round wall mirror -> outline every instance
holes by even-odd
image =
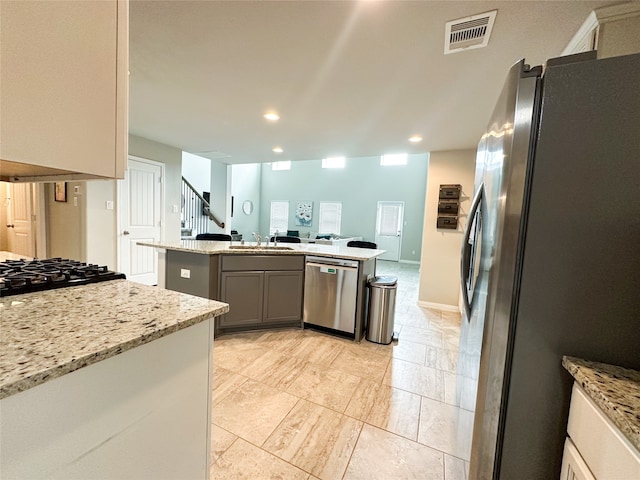
[[[245,200],[242,205],[242,212],[243,210],[244,214],[249,215],[253,212],[253,205],[252,201],[248,200]]]

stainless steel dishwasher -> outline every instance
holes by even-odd
[[[306,257],[303,321],[307,324],[326,328],[354,335],[355,331],[358,267],[358,261],[342,260],[319,257]]]

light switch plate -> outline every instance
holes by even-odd
[[[106,201],[106,209],[109,210],[113,210],[114,208],[114,202],[112,201]]]

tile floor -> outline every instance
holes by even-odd
[[[388,347],[364,341],[359,344],[315,331],[290,329],[229,335],[216,339],[214,347],[214,374],[211,478],[217,480],[230,479],[371,480],[376,479],[467,480],[473,414],[465,406],[456,377],[460,331],[460,314],[417,307],[418,266],[378,261],[377,273],[397,274],[399,281],[394,329],[399,332],[399,340]]]

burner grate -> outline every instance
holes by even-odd
[[[56,257],[48,259],[20,260],[8,260],[0,263],[0,295],[3,296],[64,287],[117,279],[125,278],[124,274],[111,271],[105,266]]]

